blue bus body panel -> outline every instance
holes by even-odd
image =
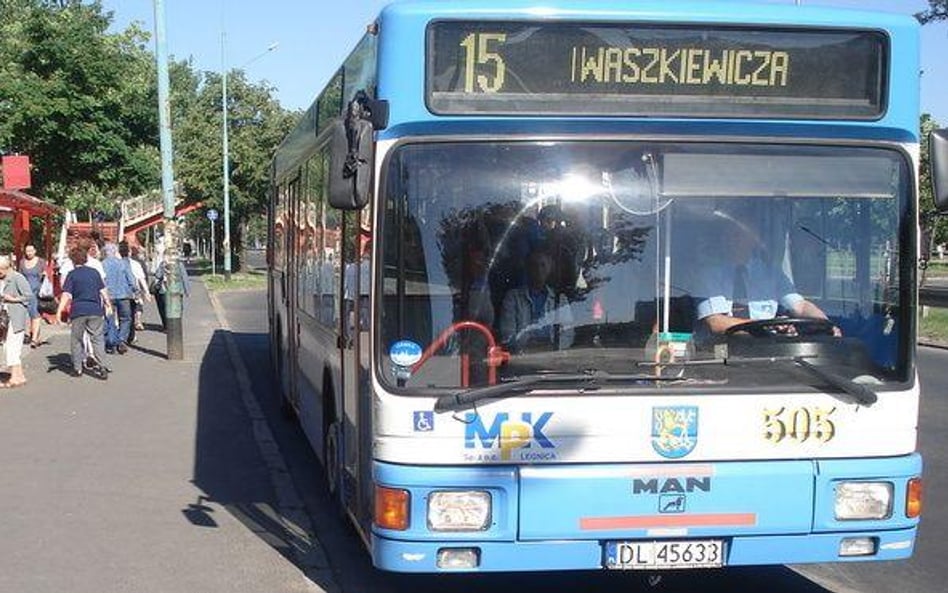
[[[880,127],[914,131],[917,138],[920,85],[919,54],[919,23],[909,16],[886,13],[855,11],[805,6],[716,2],[651,2],[585,1],[581,3],[553,0],[543,3],[541,9],[534,2],[491,0],[487,1],[407,2],[390,5],[380,15],[378,82],[378,97],[390,101],[390,127],[412,122],[464,120],[472,116],[434,116],[425,105],[425,75],[426,27],[430,21],[440,19],[481,20],[573,20],[583,22],[624,22],[801,27],[858,29],[884,31],[890,38],[889,68],[886,78],[889,82],[887,108],[880,120],[833,123],[840,126],[869,128]],[[582,118],[612,126],[616,118]],[[509,117],[484,116],[483,119],[496,122],[513,119]],[[649,118],[622,118],[634,121],[648,121]],[[709,123],[722,120],[690,120]],[[517,121],[531,119],[525,115]]]
[[[373,473],[376,484],[408,490],[411,495],[410,528],[400,532],[372,527],[373,562],[382,569],[407,572],[439,572],[435,557],[441,548],[478,548],[481,571],[584,569],[603,569],[604,542],[716,538],[725,541],[726,566],[867,560],[892,560],[911,556],[919,519],[905,517],[907,481],[922,474],[921,457],[916,454],[897,458],[766,462],[732,462],[697,464],[619,464],[445,467],[415,467],[374,462]],[[487,490],[491,495],[491,523],[485,531],[448,534],[430,531],[425,506],[432,490]],[[893,483],[894,499],[890,518],[876,521],[835,521],[834,516],[835,484],[842,480],[883,480]],[[876,537],[876,553],[868,556],[839,557],[840,540],[853,537]]]
[[[379,133],[379,139],[386,140],[424,136],[453,136],[488,139],[500,136],[521,136],[545,138],[582,138],[606,139],[613,137],[639,136],[651,139],[661,137],[713,142],[728,138],[755,138],[783,142],[807,140],[866,143],[873,142],[918,143],[918,131],[899,128],[846,126],[837,122],[819,124],[727,121],[691,121],[621,120],[611,121],[607,127],[600,120],[493,120],[469,119],[465,120],[415,122],[395,125]]]
[[[520,470],[520,537],[525,540],[546,539],[586,539],[649,538],[651,533],[669,531],[677,536],[700,537],[723,535],[809,532],[812,520],[814,463],[809,461],[782,462],[724,463],[676,466],[649,465],[576,467],[566,466],[546,466],[526,467]]]

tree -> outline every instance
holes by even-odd
[[[916,18],[923,24],[944,20],[948,20],[948,0],[929,0],[929,9],[925,11],[915,14]]]
[[[251,218],[265,215],[268,198],[270,160],[277,146],[296,123],[298,116],[283,109],[273,95],[275,90],[264,83],[252,84],[247,81],[243,72],[236,69],[228,74],[231,240],[234,253],[239,253],[242,245],[241,229]],[[175,143],[177,175],[190,199],[202,202],[223,212],[221,75],[206,71],[201,77],[196,94],[177,123]],[[202,217],[195,217],[192,222],[202,233],[208,222]]]
[[[136,25],[119,34],[106,33],[112,18],[97,1],[86,5],[76,0],[0,0],[0,13],[5,14],[0,26],[0,148],[32,156],[34,193],[74,209],[114,211],[116,198],[137,194],[156,184],[158,178],[157,127],[154,62],[145,46],[147,35]]]
[[[156,60],[147,45],[149,35],[137,23],[118,34],[108,32],[113,17],[95,0],[0,0],[0,151],[30,154],[33,165],[33,193],[75,210],[117,215],[118,201],[158,189],[160,176]],[[241,225],[266,209],[268,168],[273,151],[295,122],[296,116],[283,110],[273,96],[273,89],[265,84],[249,84],[241,71],[231,72],[230,101],[232,244],[239,249]],[[222,209],[221,82],[219,74],[196,72],[189,61],[174,61],[169,65],[176,174],[189,198]]]

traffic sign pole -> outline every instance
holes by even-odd
[[[216,255],[215,251],[216,247],[215,236],[215,223],[212,219],[211,223],[211,252],[212,272],[212,276],[216,276]]]
[[[207,218],[209,219],[211,228],[211,252],[212,272],[212,276],[216,276],[216,251],[215,228],[215,222],[218,217],[218,211],[212,208],[207,211]]]

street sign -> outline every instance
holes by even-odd
[[[213,222],[217,220],[218,218],[218,212],[217,210],[212,208],[207,211],[206,215],[209,220]]]
[[[27,189],[31,188],[31,166],[28,156],[18,155],[7,155],[0,157],[0,170],[2,170],[2,188],[10,190]]]

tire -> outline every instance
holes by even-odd
[[[290,421],[295,421],[297,418],[297,412],[281,389],[280,402],[280,412],[283,419]]]
[[[339,441],[340,437],[340,425],[338,421],[333,420],[328,425],[324,435],[324,441],[323,454],[325,475],[327,490],[330,496],[334,501],[338,501],[339,497],[341,473],[341,467]]]
[[[285,375],[288,371],[282,346],[282,332],[278,322],[276,333],[276,340],[272,347],[273,351],[273,363],[274,367],[273,372],[274,385],[278,394],[280,401],[279,405],[281,416],[286,420],[296,420],[296,411],[290,402],[284,381]]]

